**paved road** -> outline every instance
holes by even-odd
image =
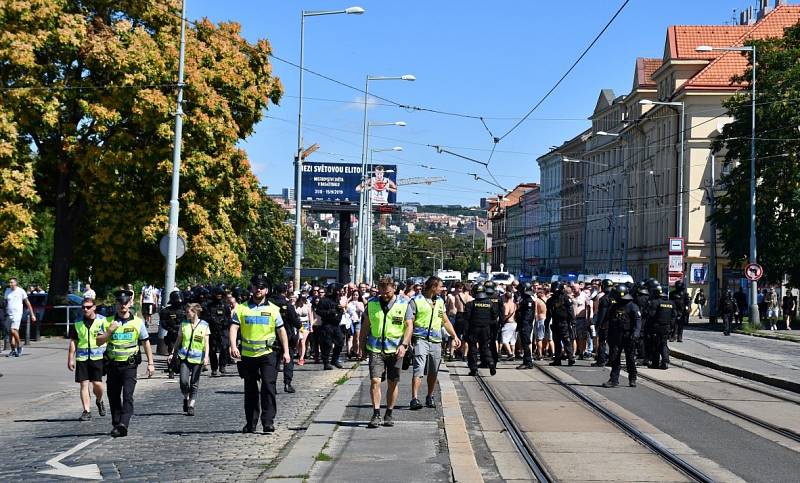
[[[23,357],[5,357],[9,352],[0,353],[0,371],[3,375],[0,385],[2,392],[0,396],[0,415],[7,414],[32,401],[47,395],[75,388],[74,377],[66,368],[67,339],[53,337],[40,340],[23,347]]]
[[[691,447],[701,455],[718,463],[746,481],[795,481],[800,473],[800,460],[797,453],[683,401],[666,395],[643,384],[636,388],[630,388],[624,385],[614,389],[606,389],[599,386],[608,378],[609,369],[588,368],[584,362],[571,368],[564,366],[562,370],[582,383],[591,386],[593,390],[648,422],[660,430]],[[622,382],[626,382],[623,373]]]
[[[319,404],[335,388],[334,381],[346,374],[344,370],[322,371],[320,366],[312,364],[295,368],[295,385],[298,391],[290,395],[279,391],[278,402],[277,432],[271,435],[244,435],[239,432],[244,423],[242,386],[241,379],[234,375],[217,378],[201,377],[196,417],[183,416],[181,409],[181,396],[176,379],[170,380],[160,373],[152,379],[141,378],[137,386],[135,411],[128,438],[112,439],[107,435],[111,428],[109,416],[102,418],[93,412],[94,421],[81,423],[76,420],[81,411],[76,388],[40,399],[39,403],[23,405],[5,419],[0,437],[0,446],[7,449],[0,453],[0,481],[53,481],[54,477],[37,473],[48,468],[45,461],[90,439],[98,439],[62,462],[68,466],[97,464],[105,480],[158,480],[203,479],[209,481],[253,481],[266,472],[296,433],[302,431]],[[66,372],[62,355],[53,355],[52,377],[61,382]],[[15,396],[11,390],[0,393],[0,404],[6,407]],[[14,361],[25,363],[28,355]],[[6,371],[13,366],[4,364],[2,371]]]

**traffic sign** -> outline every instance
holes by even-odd
[[[668,272],[683,272],[684,262],[684,258],[682,254],[670,254],[668,257]]]
[[[177,237],[176,258],[181,258],[185,254],[186,248],[186,243],[184,239],[179,235]],[[167,257],[169,239],[168,235],[164,235],[160,241],[159,246],[161,253],[164,257]]]
[[[749,263],[744,270],[744,274],[747,279],[753,281],[758,281],[763,276],[764,270],[761,266],[756,263]]]
[[[679,281],[683,280],[684,276],[685,275],[681,272],[669,272],[668,275],[668,283],[670,286],[674,286],[677,281]]]

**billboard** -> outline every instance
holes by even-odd
[[[358,203],[362,187],[361,165],[356,163],[307,162],[303,163],[301,196],[303,201],[344,202]],[[370,194],[373,205],[396,204],[397,181],[397,170],[395,165],[380,165],[368,166],[368,178],[365,184]]]

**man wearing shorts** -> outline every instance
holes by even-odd
[[[545,355],[545,351],[549,348],[551,352],[553,351],[552,344],[552,338],[550,328],[545,326],[545,321],[547,313],[546,304],[546,290],[541,287],[537,287],[534,299],[535,307],[535,317],[534,328],[536,352],[533,360],[541,360]]]
[[[149,284],[142,286],[142,291],[140,295],[140,303],[144,322],[149,325],[156,306],[158,305],[158,294],[156,288]]]
[[[6,319],[4,327],[9,335],[11,350],[7,357],[19,357],[22,353],[22,349],[20,341],[19,329],[21,324],[23,313],[23,306],[27,306],[32,322],[36,322],[36,317],[26,293],[25,290],[18,286],[17,278],[9,278],[9,286],[4,293],[4,297],[6,305]]]
[[[75,382],[80,384],[80,395],[83,408],[79,421],[91,421],[91,413],[89,387],[90,383],[95,397],[99,415],[104,417],[106,413],[103,401],[103,387],[102,383],[104,356],[107,344],[97,345],[96,338],[105,332],[109,324],[105,317],[96,314],[96,307],[94,298],[84,298],[82,305],[82,317],[70,330],[70,340],[68,352],[68,369],[75,372]]]
[[[464,315],[466,304],[472,300],[472,296],[469,293],[469,289],[461,282],[457,282],[455,285],[454,302],[456,310],[454,328],[459,338],[463,339],[465,334],[465,329],[466,325]],[[461,352],[460,359],[464,360],[468,354],[468,344],[465,343],[461,345],[460,352]],[[456,351],[452,346],[453,344],[453,340],[451,340],[451,354],[456,355]]]
[[[584,360],[589,334],[589,315],[591,311],[591,305],[589,299],[577,283],[573,283],[571,287],[572,291],[572,301],[575,318],[576,340],[576,352],[581,360]]]
[[[381,398],[381,381],[387,379],[387,398],[386,410],[383,420],[383,425],[389,427],[394,426],[392,412],[398,397],[398,384],[402,362],[409,345],[413,328],[412,322],[406,319],[407,303],[399,300],[395,293],[395,282],[390,278],[385,278],[379,281],[379,295],[369,300],[362,316],[362,328],[359,339],[361,358],[369,360],[370,386],[370,393],[373,406],[373,415],[368,425],[369,429],[381,426],[380,408]]]
[[[436,408],[432,395],[436,384],[442,353],[441,348],[442,332],[443,328],[453,339],[453,346],[455,350],[461,345],[461,341],[447,317],[443,300],[437,296],[441,290],[442,281],[439,277],[433,276],[426,281],[421,293],[410,300],[406,313],[406,323],[413,323],[413,338],[414,354],[412,384],[412,399],[410,403],[410,409],[417,410],[423,407],[417,396],[422,382],[423,374],[427,376],[427,387],[426,406],[430,408]]]

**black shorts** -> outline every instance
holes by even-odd
[[[152,315],[154,312],[155,304],[151,303],[143,303],[142,306],[142,313],[145,315]]]
[[[102,382],[103,370],[103,360],[88,360],[84,361],[77,361],[75,369],[75,382],[92,381]]]

